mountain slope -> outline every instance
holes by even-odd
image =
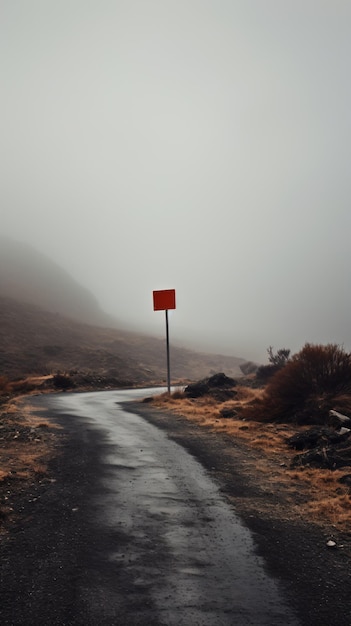
[[[48,258],[28,245],[0,237],[0,374],[15,376],[34,373],[43,374],[60,370],[68,371],[72,370],[87,371],[135,382],[162,382],[166,377],[165,341],[141,334],[119,330],[117,320],[104,313],[93,295],[72,279],[70,275]],[[239,365],[243,359],[202,354],[172,346],[171,351],[171,373],[173,379],[196,379],[217,371],[224,371],[229,375],[240,375]]]
[[[78,283],[64,270],[50,259],[27,244],[0,237],[0,295],[15,299],[19,301],[37,305],[46,310],[64,315],[88,323],[106,325],[111,324],[111,318],[100,309],[98,302],[92,294]]]
[[[41,374],[63,371],[77,370],[96,373],[136,383],[163,382],[166,377],[166,354],[165,341],[144,335],[107,328],[96,327],[78,322],[25,303],[21,303],[9,298],[0,297],[0,375],[19,376],[36,373]],[[171,345],[171,371],[172,379],[198,379],[216,371],[225,371],[228,375],[237,376],[241,374],[239,365],[245,361],[237,358],[198,353]]]

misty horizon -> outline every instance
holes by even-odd
[[[2,2],[1,51],[3,99],[1,159],[1,235],[26,243],[58,264],[96,297],[102,309],[132,330],[164,336],[164,314],[152,310],[152,290],[176,289],[177,309],[170,314],[171,341],[192,348],[267,362],[267,346],[299,351],[305,343],[336,343],[351,350],[349,273],[350,261],[350,179],[349,174],[351,89],[349,80],[351,6],[347,1],[289,0],[285,3],[235,0],[171,2],[132,0],[128,3],[105,1],[90,5],[80,0],[52,2]]]

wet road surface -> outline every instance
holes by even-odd
[[[89,506],[85,511],[94,529],[96,540],[104,538],[104,551],[88,544],[84,549],[93,553],[86,575],[75,576],[75,592],[81,617],[71,617],[69,621],[55,623],[119,624],[123,625],[206,626],[298,626],[298,622],[282,596],[279,583],[267,575],[262,558],[257,556],[251,534],[241,523],[220,492],[218,487],[197,460],[160,430],[139,416],[124,410],[123,402],[150,394],[150,389],[46,396],[35,401],[38,406],[48,406],[53,417],[78,425],[86,440],[95,440],[99,460]]]

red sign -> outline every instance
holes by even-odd
[[[153,291],[153,303],[155,311],[160,310],[165,310],[174,309],[176,308],[175,293],[175,289],[165,290]]]

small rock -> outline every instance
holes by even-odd
[[[237,415],[237,411],[231,408],[223,408],[220,412],[221,417],[224,418],[232,418],[236,416]]]
[[[338,481],[338,482],[347,486],[351,488],[351,474],[345,474],[339,478]]]
[[[339,412],[334,410],[330,410],[329,413],[329,417],[333,420],[340,424],[340,423],[345,424],[351,424],[351,418]]]
[[[219,373],[207,378],[203,379],[197,382],[189,384],[184,390],[185,396],[189,398],[197,398],[212,392],[212,396],[215,393],[219,393],[219,389],[223,391],[226,390],[230,391],[236,385],[236,381],[223,373]],[[228,394],[223,394],[223,399],[218,399],[222,402],[235,396],[232,392]]]
[[[326,543],[327,547],[332,548],[336,548],[337,546],[336,542],[332,540],[328,540],[327,545]]]

